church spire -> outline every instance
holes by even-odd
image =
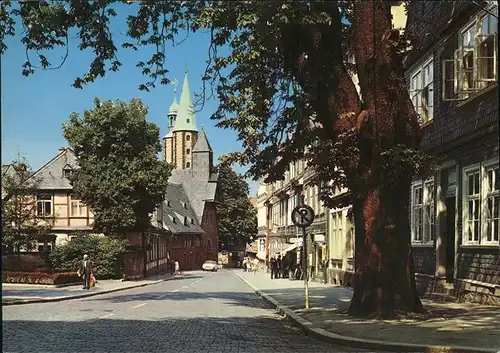
[[[179,106],[179,104],[177,100],[177,90],[178,82],[175,78],[174,80],[170,82],[173,84],[174,88],[174,96],[172,104],[170,106],[168,113],[168,115],[175,114],[177,113]]]
[[[188,80],[188,73],[186,69],[182,90],[180,101],[174,126],[172,131],[198,131],[196,125],[194,110],[194,107],[191,100],[191,94],[189,85]]]

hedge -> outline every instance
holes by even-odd
[[[35,284],[39,284],[56,285],[81,282],[81,279],[76,272],[49,273],[41,272],[29,272],[7,271],[2,271],[2,279],[3,283],[12,283]]]
[[[84,254],[88,254],[94,266],[94,273],[97,279],[117,279],[122,278],[123,268],[123,261],[122,256],[125,250],[126,241],[116,239],[109,237],[80,233],[75,237],[64,245],[56,246],[50,254],[50,261],[55,272],[70,272],[78,270]]]

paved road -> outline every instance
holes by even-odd
[[[145,287],[83,299],[53,303],[20,305],[3,307],[3,352],[149,352],[202,353],[223,352],[233,353],[244,352],[305,352],[310,353],[360,351],[331,345],[306,336],[283,319],[267,306],[233,272],[224,270],[216,273],[193,272],[185,277]]]

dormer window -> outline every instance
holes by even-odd
[[[186,209],[189,207],[187,207],[187,203],[185,202],[183,202],[183,206],[185,210]]]
[[[71,167],[67,166],[65,168],[64,166],[62,173],[63,171],[63,176],[64,178],[68,178],[68,179],[72,177],[73,173],[73,169]]]
[[[193,226],[194,222],[194,219],[192,217],[191,219],[191,223]]]
[[[184,225],[187,226],[188,224],[188,218],[186,217],[184,217]]]
[[[186,120],[188,124],[190,123],[190,119],[189,118],[187,119]]]
[[[177,222],[176,217],[172,217],[172,221],[175,225]]]
[[[170,207],[171,207],[171,201],[169,200],[167,200],[167,206]]]

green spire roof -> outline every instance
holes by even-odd
[[[172,103],[169,109],[168,114],[168,115],[175,114],[176,114],[178,110],[179,104],[177,100],[177,88],[178,82],[175,78],[172,82],[172,83],[174,86],[174,98]]]
[[[182,89],[180,101],[174,126],[172,131],[198,131],[196,125],[194,110],[194,107],[191,100],[190,89],[188,81],[187,71],[186,70]]]

